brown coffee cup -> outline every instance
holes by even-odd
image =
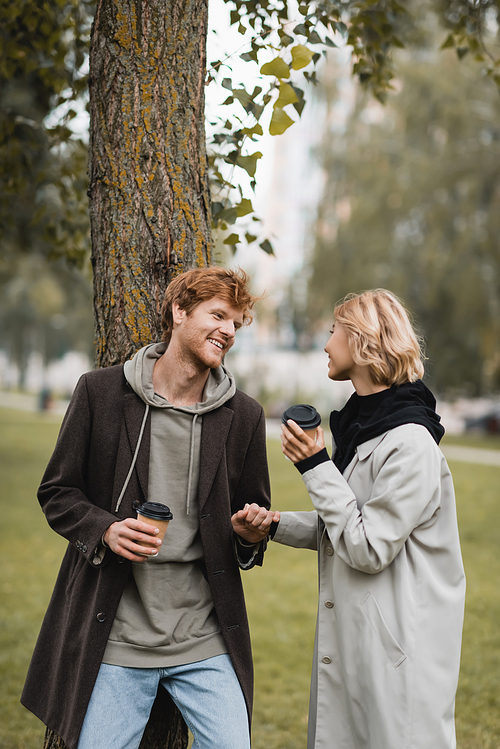
[[[163,504],[152,502],[144,502],[137,510],[137,516],[139,520],[152,526],[159,529],[159,533],[154,538],[154,540],[159,539],[163,541],[168,526],[173,517],[169,507]],[[157,544],[152,542],[143,544],[157,549]]]

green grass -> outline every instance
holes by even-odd
[[[65,542],[49,529],[36,501],[36,490],[57,435],[58,423],[53,417],[0,409],[0,499],[3,521],[0,527],[0,563],[3,575],[0,584],[0,749],[41,749],[44,731],[42,724],[19,704],[19,696],[40,624],[50,596]],[[306,744],[308,694],[316,612],[317,590],[316,554],[271,544],[266,556],[266,565],[244,575],[252,634],[256,671],[256,694],[253,733],[253,749],[304,749]],[[451,462],[456,486],[460,527],[468,584],[461,678],[457,702],[458,749],[499,749],[500,725],[500,533],[499,468]],[[274,504],[279,509],[312,509],[299,475],[282,456],[277,442],[271,440],[269,448]],[[459,444],[492,448],[490,441],[478,443],[469,437]]]
[[[500,435],[493,435],[474,433],[469,433],[461,435],[451,435],[445,434],[443,440],[443,444],[462,446],[482,449],[495,450],[500,450]]]

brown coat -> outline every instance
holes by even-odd
[[[63,422],[58,440],[38,493],[40,503],[52,528],[66,538],[69,542],[33,656],[22,697],[22,703],[33,712],[72,749],[76,745],[116,611],[132,564],[108,550],[101,563],[95,553],[103,533],[116,518],[136,517],[133,503],[147,499],[150,439],[150,415],[147,421],[135,468],[118,512],[112,512],[129,470],[146,407],[125,380],[122,365],[87,373],[79,382]],[[239,568],[234,553],[231,515],[249,502],[269,506],[269,482],[266,457],[264,416],[260,405],[239,390],[221,407],[203,416],[201,444],[199,489],[199,521],[207,575],[221,630],[244,693],[250,720],[253,689],[253,671],[249,631]],[[263,549],[255,561],[262,565]]]

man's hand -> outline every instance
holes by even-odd
[[[245,541],[249,543],[257,543],[266,537],[269,533],[270,527],[272,522],[279,522],[281,514],[277,511],[272,511],[260,506],[255,503],[250,504],[246,504],[244,508],[233,515],[231,519],[234,531]]]
[[[133,518],[127,518],[127,519],[113,523],[106,531],[103,537],[104,543],[116,554],[134,562],[141,563],[147,561],[147,557],[156,556],[161,545],[162,541],[154,536],[158,535],[159,529],[153,526]]]
[[[292,420],[288,420],[286,425],[282,424],[281,431],[281,441],[282,451],[294,464],[309,457],[322,450],[325,446],[324,433],[322,428],[318,426],[316,441],[313,439]]]

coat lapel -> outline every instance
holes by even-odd
[[[199,506],[200,512],[208,497],[213,484],[218,467],[225,451],[228,434],[233,418],[233,410],[224,406],[203,415],[200,456],[199,491]]]

